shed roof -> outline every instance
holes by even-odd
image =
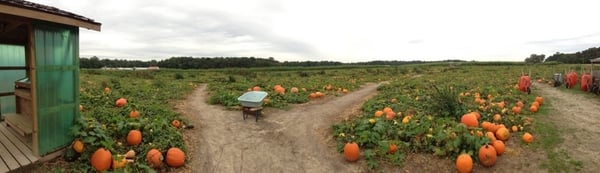
[[[590,59],[590,62],[594,63],[599,62],[600,62],[600,58],[596,58],[594,59]]]
[[[50,6],[39,4],[22,0],[0,0],[0,13],[3,13],[18,16],[58,23],[75,26],[81,27],[98,31],[100,31],[101,23],[97,22],[92,19],[76,14],[66,11]]]

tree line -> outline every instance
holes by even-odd
[[[199,58],[189,57],[172,57],[168,59],[157,61],[156,60],[144,61],[137,60],[103,59],[94,56],[89,58],[84,57],[80,58],[80,68],[125,67],[142,67],[157,66],[161,68],[188,69],[204,69],[227,68],[240,68],[263,67],[306,67],[329,66],[352,65],[402,65],[409,64],[430,63],[426,61],[375,61],[351,63],[345,63],[334,61],[285,61],[281,62],[276,60],[272,57],[267,58],[247,57],[203,57]],[[437,62],[465,62],[458,60],[445,60],[443,61],[434,61]]]
[[[590,59],[600,58],[600,47],[593,47],[585,50],[573,53],[563,53],[557,52],[554,54],[546,58],[544,54],[536,55],[538,54],[531,54],[529,57],[525,58],[525,63],[531,63],[552,62],[556,62],[570,64],[585,64],[590,63]]]

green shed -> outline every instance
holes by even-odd
[[[100,31],[101,24],[91,19],[53,7],[21,0],[0,0],[0,111],[3,121],[0,130],[0,141],[3,141],[4,149],[0,144],[0,153],[9,152],[14,156],[17,164],[24,166],[25,161],[11,152],[15,149],[21,151],[32,162],[31,154],[37,158],[50,154],[70,144],[74,138],[70,135],[70,129],[79,115],[79,27]],[[13,170],[11,165],[3,153],[2,158],[9,170]],[[20,140],[30,151],[28,156],[25,148],[17,145]],[[9,147],[4,142],[12,142],[15,147]],[[4,169],[0,164],[0,171]]]

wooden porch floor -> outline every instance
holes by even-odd
[[[22,167],[24,167],[37,162],[40,158],[33,155],[31,148],[31,144],[21,136],[17,136],[15,132],[7,126],[6,122],[1,122],[0,125],[0,172],[5,172],[14,171]]]

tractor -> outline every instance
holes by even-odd
[[[596,95],[600,94],[600,70],[594,70],[594,63],[600,63],[600,58],[590,59],[591,65],[591,82],[589,91],[598,94]]]

